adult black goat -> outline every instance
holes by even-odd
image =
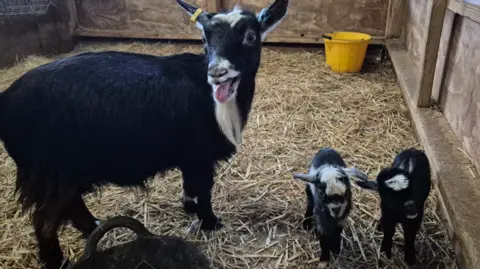
[[[237,6],[232,10],[220,13],[209,13],[181,1],[176,1],[194,20],[203,33],[205,54],[186,53],[161,57],[125,52],[112,52],[84,53],[40,66],[24,74],[0,95],[0,138],[18,167],[16,187],[23,210],[32,210],[32,219],[38,243],[40,261],[49,269],[59,269],[63,258],[57,235],[58,228],[69,220],[79,230],[88,236],[94,229],[97,221],[88,210],[82,198],[83,194],[94,191],[96,187],[109,183],[125,186],[140,186],[149,178],[168,169],[179,168],[183,176],[184,206],[187,211],[196,213],[203,229],[212,230],[223,226],[214,214],[211,204],[211,190],[214,183],[214,173],[217,162],[231,157],[241,143],[242,131],[246,124],[255,91],[255,79],[261,57],[261,43],[266,34],[282,20],[287,12],[288,0],[277,0],[258,15]]]

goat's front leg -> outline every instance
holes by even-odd
[[[188,214],[193,214],[197,213],[197,207],[198,197],[195,196],[195,189],[196,185],[189,182],[185,180],[185,174],[183,177],[183,186],[182,199],[183,207],[184,211]]]
[[[335,257],[335,258],[340,254],[341,248],[341,244],[342,240],[341,233],[343,232],[343,228],[337,227],[331,236],[331,250]]]
[[[211,201],[211,193],[214,182],[214,169],[212,165],[201,165],[197,164],[195,165],[182,168],[184,187],[184,195],[188,195],[192,199],[188,202],[192,205],[190,209],[195,209],[198,218],[201,222],[201,229],[206,230],[214,230],[221,229],[223,226],[215,215],[212,208]],[[196,205],[193,198],[196,198]]]
[[[415,248],[414,244],[416,235],[420,227],[421,221],[421,219],[418,215],[417,219],[411,220],[407,220],[407,221],[403,226],[405,242],[404,243],[404,256],[405,262],[409,265],[414,265],[416,262],[416,257]]]
[[[393,235],[394,237],[395,229],[395,222],[391,221],[384,217],[382,217],[382,226],[384,235],[380,251],[385,253],[388,259],[391,259],[392,255]]]
[[[321,253],[320,258],[320,262],[319,267],[321,268],[325,268],[328,266],[330,259],[330,239],[328,235],[322,234],[318,237],[320,237]]]
[[[302,224],[304,229],[308,231],[312,229],[313,227],[313,221],[312,216],[313,218],[314,203],[313,198],[308,185],[307,184],[305,191],[307,198],[307,207]]]

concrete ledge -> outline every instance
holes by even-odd
[[[435,187],[447,225],[457,258],[458,266],[463,269],[470,269],[479,268],[480,260],[480,178],[474,166],[462,150],[462,147],[446,119],[441,112],[431,109],[425,109],[417,108],[413,93],[416,91],[418,83],[418,73],[415,69],[415,65],[410,59],[404,46],[399,41],[389,40],[386,45],[391,58],[402,90],[405,101],[409,109],[413,125],[420,143],[422,144],[430,160]]]

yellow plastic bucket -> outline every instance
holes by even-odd
[[[327,65],[335,72],[358,72],[361,70],[364,60],[369,42],[371,40],[371,36],[367,34],[354,32],[333,32],[333,33],[322,35],[325,42],[326,60]]]

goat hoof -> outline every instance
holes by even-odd
[[[391,248],[388,248],[382,245],[381,250],[380,248],[380,252],[386,253],[385,254],[388,259],[390,259],[392,258],[392,253]]]
[[[409,265],[411,266],[415,265],[416,261],[416,259],[415,255],[407,254],[406,253],[404,260],[405,258],[405,262]]]
[[[200,229],[210,231],[219,230],[223,228],[224,226],[219,220],[215,219],[214,221],[209,221],[203,220],[201,224]]]
[[[320,261],[320,263],[319,263],[317,268],[322,268],[322,269],[324,268],[328,268],[329,263],[327,262],[329,261]]]
[[[193,214],[197,213],[197,204],[193,201],[186,201],[188,202],[184,202],[183,205],[184,211],[188,214]]]

